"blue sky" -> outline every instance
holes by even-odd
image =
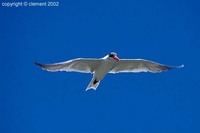
[[[114,0],[68,1],[59,1],[59,7],[29,7],[7,8],[1,6],[0,11],[0,37],[1,50],[0,55],[1,62],[0,69],[0,79],[1,83],[0,96],[0,133],[11,133],[15,132],[26,133],[41,133],[45,132],[52,133],[80,133],[101,132],[114,133],[128,132],[142,133],[146,132],[153,133],[157,132],[168,133],[187,133],[191,132],[196,133],[200,133],[200,97],[199,66],[200,55],[199,51],[200,47],[200,16],[199,1],[195,0],[188,1],[174,0],[154,0],[150,1],[146,0],[140,0],[134,1],[130,0],[118,1]],[[119,58],[143,58],[170,65],[176,65],[185,64],[184,68],[157,74],[147,73],[127,74],[108,74],[101,83],[96,91],[84,91],[92,77],[90,74],[58,72],[56,74],[41,70],[32,63],[36,61],[43,63],[52,63],[80,57],[86,57],[100,58],[113,51],[118,53]]]

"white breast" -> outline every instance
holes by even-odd
[[[107,59],[103,59],[100,64],[95,71],[94,76],[94,78],[95,76],[97,80],[102,80],[109,71],[110,71],[113,66],[115,62],[115,61]]]

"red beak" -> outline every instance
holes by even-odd
[[[116,56],[114,56],[114,60],[120,61],[118,60],[120,59]]]

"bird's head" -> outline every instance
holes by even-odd
[[[118,53],[112,52],[108,54],[108,58],[113,59],[117,61],[119,61],[119,57],[118,59],[117,54]]]

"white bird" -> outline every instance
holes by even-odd
[[[118,58],[116,53],[112,52],[110,53],[104,57],[99,59],[91,58],[78,58],[70,60],[63,62],[51,64],[42,64],[35,62],[35,64],[45,70],[53,72],[60,71],[73,72],[92,73],[93,77],[86,89],[86,91],[90,89],[92,89],[96,90],[100,82],[105,76],[107,73],[111,73],[116,74],[114,73],[129,72],[154,72],[152,73],[160,72],[168,70],[175,68],[180,68],[184,67],[184,65],[176,66],[170,66],[161,64],[151,61],[143,59],[120,59]]]

